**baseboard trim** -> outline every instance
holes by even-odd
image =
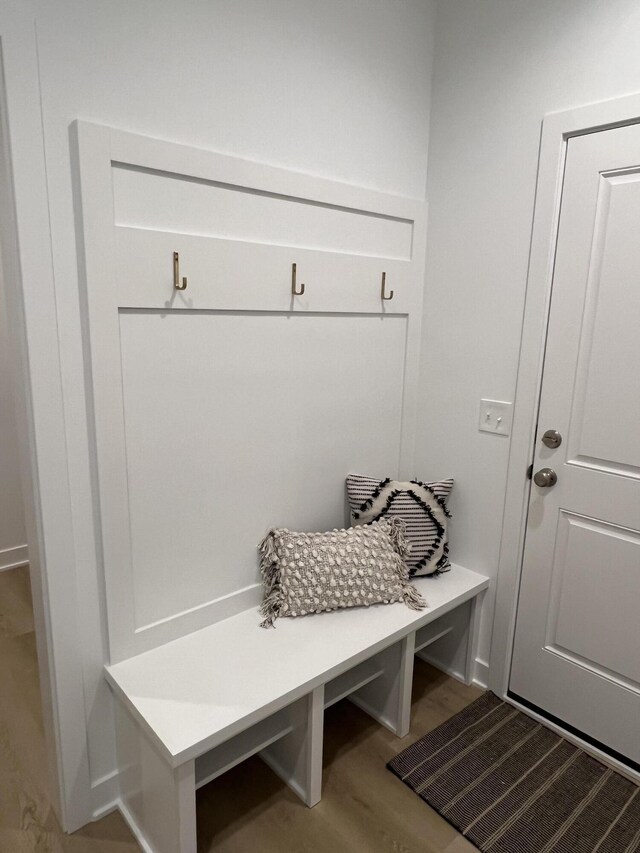
[[[28,565],[28,549],[27,544],[6,549],[0,551],[0,572]]]

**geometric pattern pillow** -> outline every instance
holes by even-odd
[[[453,478],[427,484],[417,480],[403,482],[389,479],[379,480],[365,476],[351,474],[346,479],[348,497],[351,509],[351,518],[354,525],[368,524],[386,516],[403,518],[406,523],[406,536],[411,549],[406,561],[410,577],[439,574],[450,569],[447,529],[447,520],[450,516],[446,503],[453,487]]]
[[[318,533],[293,532],[286,529],[271,529],[259,547],[261,558],[260,563],[265,595],[261,610],[263,627],[271,627],[278,616],[300,616],[348,607],[381,603],[403,602],[413,609],[422,609],[426,604],[408,578],[408,571],[403,559],[407,551],[404,522],[398,518],[380,520],[368,526]]]

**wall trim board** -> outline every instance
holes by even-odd
[[[194,631],[247,609],[258,607],[263,597],[263,587],[261,583],[256,583],[234,592],[203,603],[187,610],[178,612],[164,619],[137,628],[135,633],[142,633],[153,630],[156,644],[161,644],[173,638],[174,632],[173,622],[177,619],[188,619],[190,630]]]
[[[225,336],[221,321],[230,325],[239,314],[263,323],[287,322],[287,334],[296,334],[292,316],[307,316],[310,328],[326,317],[343,318],[334,327],[381,321],[387,337],[393,333],[398,359],[398,420],[397,465],[401,477],[412,471],[426,235],[426,203],[414,200],[84,122],[75,122],[79,226],[86,307],[84,320],[93,377],[90,390],[108,616],[111,663],[130,657],[259,603],[261,587],[245,579],[241,590],[227,588],[210,602],[204,593],[183,607],[172,601],[156,616],[155,599],[136,588],[136,555],[149,553],[136,547],[129,508],[137,498],[131,488],[132,457],[126,452],[129,436],[146,434],[136,417],[135,390],[150,387],[142,368],[145,353],[135,346],[140,333],[155,337],[148,318],[161,317],[163,333],[176,329],[177,316],[206,317]],[[269,223],[266,236],[255,228],[263,226],[264,203],[295,207],[295,212],[283,214],[284,232],[297,229],[293,246],[276,235],[279,222]],[[180,252],[181,275],[188,275],[188,290],[178,292],[173,287],[170,250]],[[307,289],[303,298],[291,296],[291,262],[295,262]],[[395,301],[382,303],[380,289],[382,271]],[[403,341],[400,351],[397,323],[401,317]],[[148,192],[141,192],[138,178],[142,173]],[[391,372],[396,362],[386,358]]]
[[[79,129],[92,127],[99,133],[108,133],[111,163],[176,176],[185,175],[193,179],[256,191],[281,197],[307,200],[333,207],[337,206],[403,220],[414,221],[424,213],[424,201],[386,193],[259,162],[236,157],[201,148],[175,143],[139,134],[84,122],[76,122]]]
[[[91,819],[90,778],[87,746],[81,633],[79,623],[63,398],[61,386],[58,329],[52,257],[37,51],[34,16],[25,4],[9,0],[0,6],[0,34],[3,76],[0,214],[2,218],[2,257],[15,360],[22,373],[16,383],[16,403],[36,632],[44,723],[52,780],[52,800],[65,831],[73,831]]]
[[[543,120],[529,265],[516,391],[512,437],[510,450],[497,581],[488,684],[495,693],[506,699],[509,679],[530,487],[526,474],[533,450],[541,385],[547,323],[549,313],[557,229],[567,143],[570,137],[640,122],[640,94],[634,94],[578,108],[549,114]]]
[[[141,829],[127,805],[120,799],[117,801],[117,807],[125,822],[129,828],[140,847],[143,853],[157,853],[156,849],[152,846]]]
[[[473,685],[485,690],[489,689],[489,663],[479,658],[476,658],[474,668]]]
[[[92,783],[91,792],[91,796],[93,808],[91,820],[96,821],[117,809],[119,805],[120,793],[120,770],[117,769]]]
[[[28,565],[29,561],[28,556],[28,546],[26,545],[17,546],[0,551],[0,572]]]

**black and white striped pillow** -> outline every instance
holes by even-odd
[[[453,478],[437,482],[425,483],[415,480],[404,482],[389,479],[379,480],[369,477],[350,474],[346,480],[348,497],[351,509],[352,525],[368,524],[387,515],[402,517],[406,523],[406,537],[411,546],[411,552],[405,560],[410,576],[439,574],[450,569],[447,529],[447,519],[451,517],[446,504],[454,483]]]

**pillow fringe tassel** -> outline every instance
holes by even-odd
[[[395,516],[388,519],[390,524],[390,529],[389,533],[393,546],[402,558],[405,559],[409,556],[411,549],[411,545],[408,540],[406,534],[406,523],[404,519],[398,516]]]
[[[265,617],[261,623],[261,627],[268,628],[274,627],[274,622],[279,616],[282,603],[282,595],[278,579],[277,555],[274,538],[274,532],[271,528],[259,546],[260,558],[260,568],[265,588],[265,597],[260,608],[260,614]]]
[[[407,539],[406,534],[406,522],[402,517],[395,516],[388,519],[390,526],[389,536],[395,549],[404,560],[409,554],[411,549],[411,545]],[[410,609],[417,610],[421,610],[427,607],[427,603],[414,586],[408,582],[408,570],[403,563],[399,568],[399,574],[405,582],[405,585],[402,597],[403,601]]]
[[[279,591],[275,591],[265,598],[260,608],[260,615],[264,617],[260,624],[261,627],[266,628],[273,628],[275,620],[277,619],[280,613],[281,605],[281,596]]]

